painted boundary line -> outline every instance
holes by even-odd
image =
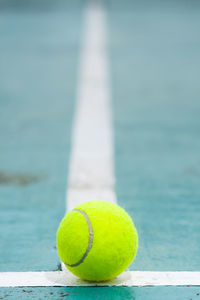
[[[111,202],[116,202],[114,187],[113,146],[112,119],[111,115],[110,102],[109,75],[105,43],[106,39],[105,18],[103,9],[98,1],[90,1],[86,12],[84,36],[81,54],[79,75],[77,97],[77,102],[72,139],[72,147],[67,192],[67,210],[71,210],[77,205],[85,201],[96,200],[105,200]]]
[[[34,287],[41,286],[39,287],[52,286],[70,286],[68,287],[77,286],[132,286],[183,286],[185,285],[196,286],[200,285],[200,272],[160,272],[138,271],[128,271],[111,281],[96,283],[84,281],[76,277],[67,271],[56,271],[54,272],[10,272],[0,273],[0,287],[21,287],[30,286]]]

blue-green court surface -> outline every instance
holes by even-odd
[[[81,1],[75,1],[71,4],[64,1],[50,1],[42,2],[34,1],[20,1],[20,5],[15,1],[0,1],[0,55],[1,63],[0,72],[1,76],[0,85],[0,220],[0,271],[26,271],[55,270],[59,269],[60,260],[57,255],[55,236],[58,225],[65,212],[65,198],[69,156],[72,121],[76,92],[77,73],[80,48],[82,19],[82,6]]]
[[[139,236],[139,251],[132,269],[162,271],[196,271],[200,270],[200,214],[200,187],[199,183],[200,175],[200,90],[199,86],[200,70],[200,40],[199,36],[200,20],[200,3],[196,1],[131,1],[112,1],[107,5],[107,14],[109,33],[108,43],[111,66],[112,98],[114,116],[116,189],[118,202],[131,214],[138,230]]]
[[[130,270],[151,271],[200,271],[200,200],[200,90],[199,86],[200,70],[200,2],[181,0],[170,1],[152,0],[124,0],[101,0],[105,10],[107,34],[107,52],[109,60],[111,93],[111,109],[113,118],[116,194],[118,202],[132,216],[139,233],[139,250],[135,262],[130,266]],[[78,71],[80,59],[80,47],[83,34],[83,17],[87,3],[81,0],[69,1],[0,0],[0,174],[0,272],[54,271],[60,269],[60,262],[56,249],[56,231],[59,223],[65,212],[66,185],[69,168],[72,130],[77,92]],[[200,288],[195,286],[151,286],[145,287],[6,287],[0,288],[0,299],[126,299],[193,300],[200,299]]]
[[[92,300],[96,299],[98,300],[102,299],[109,300],[171,300],[196,300],[200,299],[200,287],[165,287],[161,286],[161,287],[106,287],[95,287],[91,288],[85,287],[75,287],[71,288],[65,287],[54,287],[22,288],[2,288],[0,291],[0,299],[4,299],[8,300],[15,299],[22,299],[19,297],[23,297],[23,299],[41,299],[39,300],[52,299],[57,300],[57,299]]]

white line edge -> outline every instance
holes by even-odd
[[[73,128],[69,176],[67,185],[66,206],[68,211],[85,201],[96,200],[105,200],[111,202],[116,203],[116,195],[114,189],[114,181],[113,144],[112,117],[110,105],[110,91],[108,65],[106,50],[106,37],[105,18],[104,11],[99,1],[89,1],[85,16],[85,22],[80,64],[77,92],[77,100]]]
[[[28,287],[26,286],[35,287],[62,286],[72,287],[75,286],[115,286],[141,286],[139,287],[146,286],[200,286],[200,272],[190,272],[186,271],[184,272],[180,271],[176,272],[162,272],[140,271],[126,271],[116,278],[110,281],[104,282],[90,282],[84,281],[76,277],[67,271],[52,271],[48,272],[0,272],[0,287]]]

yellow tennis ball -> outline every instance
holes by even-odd
[[[65,215],[65,216],[61,222],[57,232],[57,248],[60,259],[73,274],[85,280],[94,281],[106,281],[114,278],[124,271],[129,266],[133,260],[135,258],[138,246],[138,238],[136,229],[129,215],[120,206],[104,201],[91,201],[83,203]]]

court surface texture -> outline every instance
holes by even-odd
[[[200,1],[124,0],[81,1],[0,0],[0,299],[125,299],[144,300],[148,299],[191,300],[200,299],[200,79]],[[95,199],[104,200],[119,204],[131,215],[139,233],[139,250],[136,258],[128,270],[112,281],[97,284],[83,281],[70,274],[59,260],[56,247],[56,232],[60,221],[66,212],[82,202]]]

